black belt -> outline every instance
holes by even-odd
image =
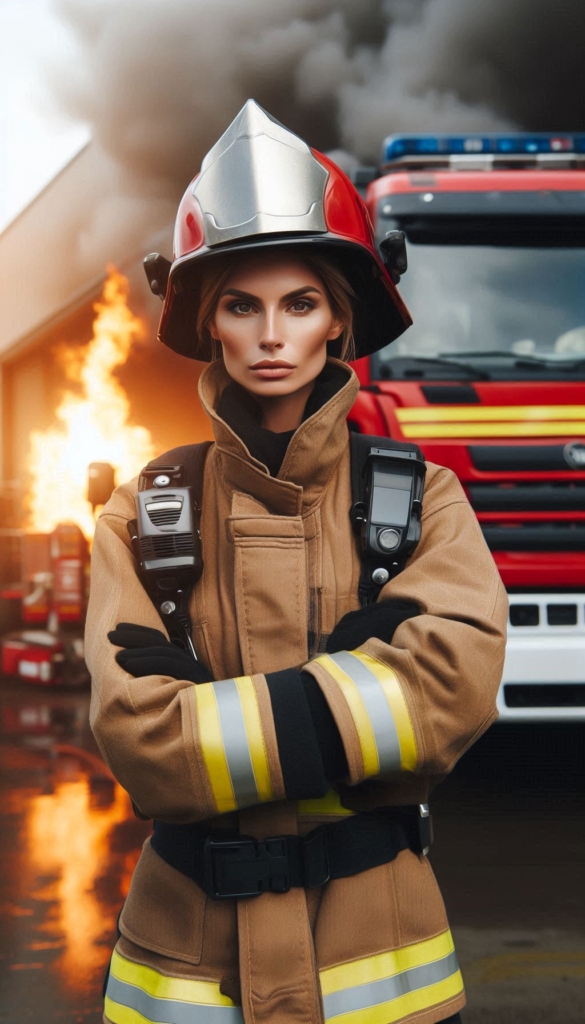
[[[415,806],[384,808],[371,812],[361,812],[337,822],[317,827],[305,836],[287,835],[268,837],[263,841],[226,830],[211,831],[202,824],[178,825],[155,821],[151,846],[166,863],[191,878],[214,900],[256,896],[266,891],[285,893],[292,887],[315,888],[332,879],[350,876],[391,861],[405,848],[425,855],[432,840],[432,820],[426,803]]]

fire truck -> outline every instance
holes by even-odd
[[[501,721],[585,720],[585,134],[404,135],[387,137],[383,145],[381,170],[360,167],[353,176],[365,199],[379,243],[406,235],[409,266],[400,288],[414,318],[414,327],[389,347],[355,364],[362,387],[350,417],[353,430],[417,443],[428,460],[449,467],[458,475],[509,593],[510,611],[505,670],[498,700]]]

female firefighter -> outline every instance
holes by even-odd
[[[350,447],[346,419],[358,392],[358,380],[345,359],[376,351],[411,323],[389,271],[377,252],[363,202],[337,167],[249,101],[206,158],[178,208],[174,259],[167,284],[160,259],[153,289],[164,292],[160,340],[185,356],[211,360],[200,379],[200,397],[216,435],[204,465],[201,522],[204,568],[190,598],[192,636],[199,661],[172,645],[136,571],[126,524],[135,517],[136,481],[117,489],[100,518],[95,538],[86,655],[93,676],[92,725],[104,757],[142,817],[155,819],[153,835],[145,844],[122,912],[107,985],[104,1020],[113,1024],[165,1021],[169,1024],[381,1024],[456,1021],[465,996],[444,908],[427,856],[424,829],[428,792],[493,721],[504,652],[507,599],[463,489],[448,469],[427,465],[420,543],[406,563],[379,591],[376,601],[359,608],[360,550],[348,513],[352,502]]]

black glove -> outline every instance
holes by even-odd
[[[177,679],[185,679],[197,684],[212,681],[212,674],[203,662],[194,660],[188,652],[180,649],[172,644],[160,630],[129,623],[119,623],[114,631],[108,632],[108,638],[113,645],[124,648],[116,654],[116,660],[120,666],[136,678],[152,675],[167,675]]]
[[[420,609],[416,604],[396,599],[387,599],[348,613],[340,619],[327,641],[326,650],[330,654],[345,650],[350,651],[355,650],[371,638],[376,638],[390,645],[394,634],[400,624],[410,618],[420,614]]]

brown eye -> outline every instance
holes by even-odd
[[[310,299],[302,298],[294,301],[289,308],[294,313],[304,313],[309,311],[314,308],[314,303]]]
[[[250,303],[245,301],[240,300],[229,305],[229,310],[237,315],[241,316],[245,316],[254,311],[254,307]]]

